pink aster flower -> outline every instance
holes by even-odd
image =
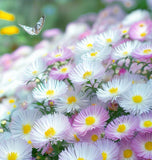
[[[143,115],[139,116],[139,122],[140,120],[139,125],[139,130],[138,128],[139,132],[145,133],[148,132],[148,133],[152,133],[152,112],[148,112],[150,113],[141,114]]]
[[[52,28],[54,29],[50,29],[43,32],[43,37],[45,38],[49,38],[54,37],[62,33],[61,32],[58,28]]]
[[[117,144],[117,143],[114,142],[108,139],[101,139],[103,140],[98,140],[95,144],[100,151],[100,152],[102,159],[103,160],[118,160],[119,148]]]
[[[70,59],[72,56],[72,54],[70,50],[66,48],[60,48],[62,49],[58,49],[50,53],[52,54],[49,54],[48,59],[48,64],[50,65],[58,61],[65,61],[66,59]]]
[[[135,50],[134,51],[132,54],[132,56],[138,59],[148,59],[152,58],[152,43],[146,42],[148,43],[143,43],[139,46],[141,47],[139,47]]]
[[[107,138],[114,140],[123,139],[127,139],[132,138],[135,132],[137,127],[138,127],[138,120],[134,117],[130,115],[126,116],[122,116],[115,119],[113,120],[115,121],[110,122],[107,126],[105,130],[105,134]]]
[[[142,41],[146,39],[147,35],[151,32],[152,22],[148,20],[149,21],[141,21],[134,23],[131,27],[129,31],[129,34],[130,38],[136,40],[134,39],[139,40],[140,40]]]
[[[144,158],[147,159],[151,159],[152,157],[152,134],[138,134],[133,140],[131,146],[132,144],[132,147],[134,151],[138,157],[144,159]]]
[[[109,118],[108,112],[102,107],[100,106],[90,106],[84,109],[76,116],[74,120],[73,125],[74,128],[77,133],[83,136],[89,131],[93,130],[94,129],[102,129],[104,127],[105,123]]]

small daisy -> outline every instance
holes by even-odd
[[[17,111],[13,113],[12,117],[12,121],[10,125],[10,129],[13,137],[16,138],[20,138],[24,139],[28,142],[30,143],[30,138],[29,136],[34,123],[37,119],[41,118],[42,114],[41,112],[35,109],[31,110],[17,110]]]
[[[102,158],[102,160],[118,160],[119,151],[119,147],[118,147],[117,143],[114,142],[108,139],[101,139],[103,140],[98,140],[95,144],[100,151],[100,154]]]
[[[41,118],[35,122],[31,131],[31,141],[34,147],[36,148],[40,148],[42,147],[50,141],[52,142],[50,143],[54,143],[59,140],[61,140],[62,141],[67,131],[69,131],[69,129],[71,126],[67,117],[62,114],[56,114],[58,113],[51,115],[53,114],[46,115]]]
[[[140,135],[139,133],[133,140],[131,146],[132,144],[132,147],[134,151],[138,157],[144,159],[144,158],[147,159],[151,159],[152,157],[152,135],[150,134],[146,134]]]
[[[126,92],[121,95],[121,97],[118,102],[120,106],[121,107],[127,112],[129,112],[133,114],[141,114],[147,112],[149,112],[152,107],[152,91],[150,87],[149,88],[149,84],[133,84],[133,86]]]
[[[121,33],[120,35],[119,31],[116,30],[115,33],[113,30],[109,30],[107,31],[106,31],[98,35],[96,42],[96,44],[97,48],[102,49],[104,47],[110,47],[108,46],[116,44],[116,42],[118,42],[121,38]]]
[[[152,112],[148,112],[150,113],[146,113],[139,116],[139,130],[138,128],[139,132],[145,133],[149,132],[147,133],[152,133]]]
[[[87,82],[87,81],[95,79],[99,77],[100,76],[101,78],[101,76],[104,71],[104,69],[102,65],[98,62],[94,63],[96,62],[84,61],[83,62],[78,64],[69,75],[69,77],[73,83],[79,83],[79,84]]]
[[[71,87],[67,92],[67,93],[60,98],[55,101],[55,106],[56,104],[55,109],[58,112],[66,113],[64,112],[70,113],[71,111],[71,113],[84,107],[88,105],[89,102],[86,97],[84,93],[85,92],[82,92],[80,87],[76,88],[74,91]]]
[[[32,146],[30,145],[25,141],[21,139],[11,139],[7,140],[3,141],[4,142],[0,144],[0,159],[3,160],[24,160],[22,159],[27,160],[31,160],[32,156]]]
[[[138,48],[136,47],[140,44],[139,43],[138,41],[128,41],[126,42],[121,44],[114,48],[113,53],[113,57],[114,59],[118,59],[126,57],[131,55],[135,48]]]
[[[152,43],[146,42],[148,43],[142,43],[139,47],[138,46],[136,50],[134,50],[134,53],[133,51],[132,56],[138,59],[147,59],[152,58]]]
[[[72,56],[72,54],[70,50],[66,48],[60,48],[52,52],[48,55],[48,64],[50,65],[58,61],[65,61],[66,59],[70,59]]]
[[[51,100],[56,98],[60,98],[60,96],[66,93],[67,89],[67,85],[62,81],[55,80],[51,79],[47,80],[49,81],[45,81],[42,85],[42,83],[37,86],[33,91],[33,96],[36,100],[40,101],[47,100]]]
[[[36,59],[32,62],[33,63],[25,67],[24,71],[21,73],[21,80],[25,83],[27,83],[29,81],[33,81],[37,78],[41,78],[41,77],[43,73],[46,69],[47,67],[45,62],[41,57],[41,59],[39,58],[37,59]]]
[[[120,147],[119,156],[119,160],[139,160],[134,151],[131,145],[132,144],[132,140],[127,141],[123,140],[121,142],[120,140],[119,149]]]
[[[74,128],[77,133],[83,136],[89,131],[90,131],[94,129],[102,129],[104,127],[105,123],[109,118],[108,112],[102,107],[98,106],[89,106],[91,107],[87,107],[87,108],[82,110],[75,118],[73,124],[72,124]]]
[[[115,121],[110,122],[107,126],[105,130],[105,133],[106,137],[113,140],[126,139],[132,138],[135,132],[137,127],[138,127],[138,120],[134,117],[130,115],[128,116],[122,116],[115,119],[113,120]]]
[[[129,27],[127,26],[122,26],[124,27],[120,28],[121,33],[124,37],[124,35],[128,35]]]
[[[51,77],[54,79],[61,80],[66,79],[70,76],[68,76],[71,71],[73,67],[70,63],[65,65],[64,65],[59,68],[50,69],[52,70],[51,71],[49,75]]]
[[[102,89],[99,88],[97,92],[97,97],[104,102],[106,102],[110,100],[115,101],[119,100],[117,99],[122,95],[120,94],[126,93],[127,90],[130,89],[131,85],[131,81],[130,80],[127,76],[122,76],[124,77],[115,78],[110,81],[107,83],[102,85]]]
[[[59,156],[59,160],[97,160],[101,159],[98,157],[100,157],[100,153],[96,146],[95,145],[84,142],[82,143],[77,143],[73,145],[75,146],[70,145],[68,148],[61,152]]]
[[[136,23],[135,23],[130,27],[129,32],[129,36],[131,39],[142,40],[140,41],[146,40],[148,34],[150,34],[152,25],[152,22],[148,20],[149,21],[140,21]]]

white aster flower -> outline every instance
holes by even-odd
[[[60,98],[60,96],[66,93],[67,89],[67,85],[62,81],[50,79],[47,81],[45,81],[42,85],[42,83],[37,86],[33,91],[33,96],[36,100],[41,101],[46,100],[50,100],[58,98]]]
[[[32,146],[30,145],[25,141],[21,139],[10,139],[3,141],[3,143],[0,143],[0,159],[3,160],[31,160],[32,156]]]
[[[20,138],[25,139],[28,143],[32,142],[30,140],[30,133],[34,123],[37,119],[41,118],[42,114],[41,112],[35,109],[31,110],[17,110],[17,111],[13,113],[12,117],[12,121],[10,127],[11,132],[13,137],[16,138]]]
[[[117,101],[119,97],[120,97],[122,93],[124,93],[129,89],[130,89],[132,83],[128,77],[127,76],[121,77],[123,76],[116,78],[115,78],[110,81],[107,83],[102,85],[102,89],[99,88],[97,92],[97,97],[104,102],[106,102],[110,100],[115,101]]]
[[[83,142],[84,143],[77,143],[73,145],[75,146],[70,145],[68,148],[61,152],[59,156],[59,160],[99,160],[101,155],[100,154],[99,150],[97,148],[94,144],[91,144]]]
[[[67,117],[62,114],[55,113],[57,114],[52,114],[46,115],[41,118],[35,122],[31,131],[31,141],[34,147],[36,148],[40,148],[42,147],[50,141],[52,142],[50,143],[54,143],[59,140],[63,140],[67,131],[69,131],[69,129],[71,126],[69,122],[69,121],[68,117]]]
[[[83,62],[78,64],[69,75],[69,79],[70,78],[72,82],[77,83],[84,83],[90,80],[97,79],[95,78],[102,77],[102,75],[104,71],[104,69],[102,65],[98,62],[94,63],[96,62],[87,61],[83,61]]]
[[[144,113],[149,112],[152,107],[152,92],[151,88],[149,84],[133,84],[133,86],[126,92],[121,95],[121,97],[118,102],[120,106],[121,107],[126,111],[131,113],[134,114],[140,114]]]

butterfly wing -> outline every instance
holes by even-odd
[[[36,24],[34,28],[35,29],[35,33],[38,34],[39,34],[43,27],[45,19],[43,15]]]
[[[28,34],[33,35],[37,35],[35,33],[35,29],[31,27],[19,24],[19,26],[23,28]]]
[[[31,27],[19,24],[28,34],[33,35],[38,35],[42,29],[44,24],[45,19],[43,15],[39,20],[34,27]]]

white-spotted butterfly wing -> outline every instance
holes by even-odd
[[[28,34],[33,35],[38,35],[42,29],[44,24],[45,19],[43,15],[39,20],[34,27],[31,27],[19,24]]]

